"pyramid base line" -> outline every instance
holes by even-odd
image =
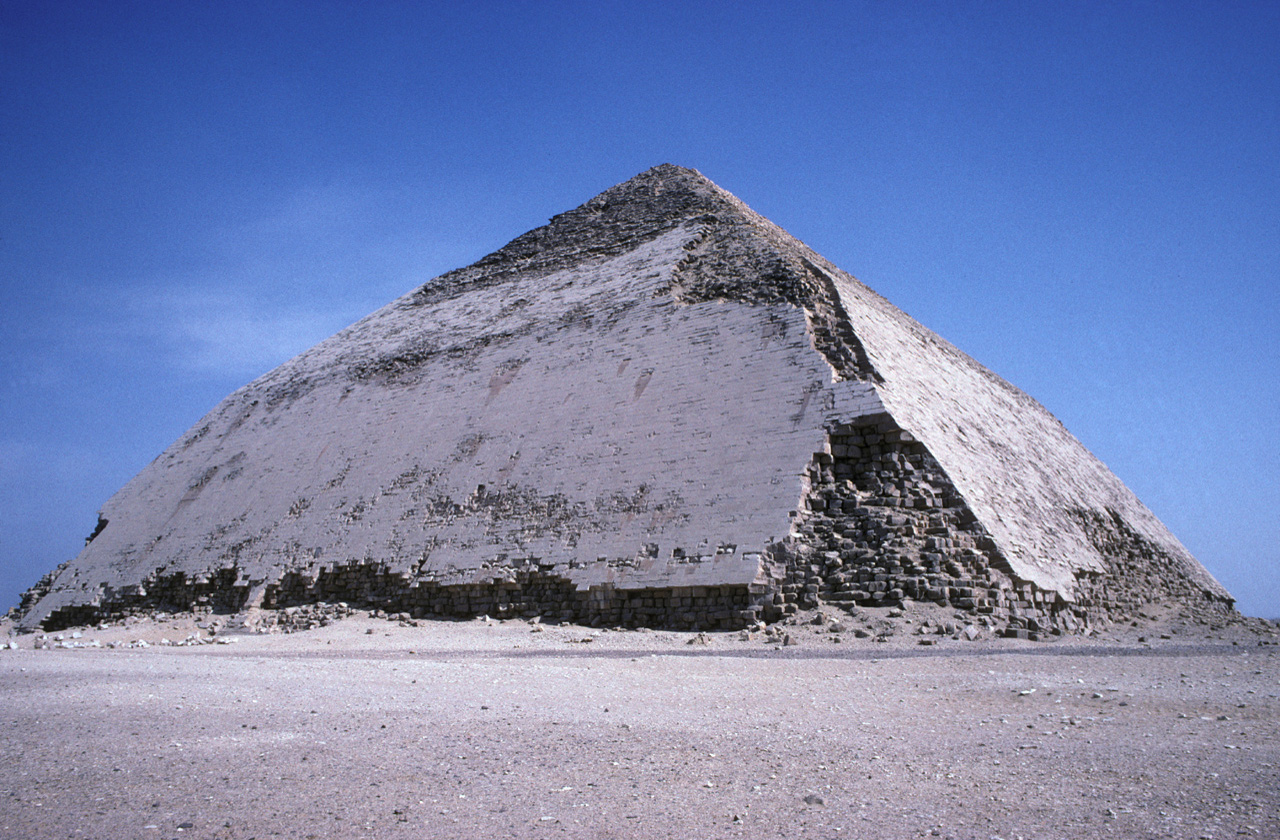
[[[992,587],[990,581],[959,577],[894,573],[879,567],[864,567],[845,578],[827,577],[815,584],[813,566],[790,565],[781,575],[781,584],[630,589],[603,587],[582,591],[566,578],[542,572],[522,572],[513,579],[477,584],[442,585],[429,581],[414,582],[378,563],[355,563],[322,569],[314,578],[293,572],[266,588],[240,580],[237,568],[225,569],[206,579],[190,579],[181,574],[155,576],[129,594],[109,591],[96,603],[65,607],[50,614],[40,625],[47,632],[161,613],[210,613],[232,615],[255,609],[262,617],[258,625],[282,631],[309,629],[359,608],[419,619],[521,618],[588,626],[725,632],[785,621],[808,609],[837,609],[852,613],[900,608],[913,600],[956,609],[993,635],[1038,640],[1090,632],[1100,626],[1132,618],[1157,598],[1103,606],[1069,602],[1031,585]],[[1188,619],[1205,624],[1231,623],[1241,616],[1224,603],[1207,601],[1198,605],[1176,604]],[[774,556],[797,548],[780,544]]]
[[[487,616],[498,618],[532,618],[591,626],[642,627],[684,630],[735,630],[758,624],[771,594],[755,585],[711,586],[634,589],[602,586],[580,591],[569,579],[541,571],[521,571],[509,579],[483,583],[451,584],[412,580],[378,563],[351,563],[321,569],[317,574],[287,573],[279,582],[262,587],[238,580],[238,569],[224,569],[209,579],[193,580],[182,574],[152,577],[132,593],[107,592],[97,605],[75,605],[52,612],[41,624],[42,630],[51,631],[150,614],[203,611],[232,615],[253,608],[297,614],[296,608],[317,605],[345,605],[339,612],[356,607],[417,618],[466,619]],[[268,623],[289,630],[288,619]]]

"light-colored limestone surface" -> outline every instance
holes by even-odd
[[[101,515],[110,523],[68,571],[75,584],[55,591],[40,605],[43,612],[92,594],[101,583],[116,589],[138,584],[156,568],[198,576],[234,563],[250,581],[271,581],[283,571],[357,558],[386,562],[391,569],[452,582],[493,578],[527,557],[563,568],[583,586],[613,580],[624,586],[673,586],[753,581],[764,546],[787,535],[803,465],[823,444],[823,427],[842,416],[879,407],[873,392],[861,383],[836,383],[806,337],[803,313],[792,307],[710,302],[682,305],[663,293],[691,232],[681,227],[619,258],[505,284],[430,308],[399,300],[231,396],[108,502]],[[412,352],[428,341],[436,354],[399,378],[361,381],[350,373],[373,360]],[[657,557],[635,559],[650,542],[658,545]],[[673,549],[693,562],[671,562]]]

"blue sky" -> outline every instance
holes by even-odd
[[[695,167],[1043,403],[1131,487],[1253,615],[1280,617],[1280,58],[1280,3],[1229,3],[502,2],[482,3],[99,2],[0,0],[0,605],[80,549],[101,503],[229,392],[430,277],[480,258],[526,230],[661,161]]]

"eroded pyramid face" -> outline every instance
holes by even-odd
[[[619,185],[464,269],[437,278],[234,393],[107,502],[99,529],[81,554],[25,597],[23,624],[53,627],[148,609],[272,607],[312,601],[344,601],[427,615],[536,614],[583,622],[731,628],[816,604],[889,605],[911,598],[952,604],[1001,624],[1072,629],[1103,613],[1123,613],[1148,600],[1173,600],[1192,609],[1229,609],[1230,597],[1136,498],[1044,409],[694,171],[664,164]]]

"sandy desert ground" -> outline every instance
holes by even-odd
[[[62,633],[62,643],[103,647],[33,650],[38,636],[13,636],[20,649],[0,651],[0,837],[7,838],[645,838],[1280,838],[1280,637],[1265,623],[1194,634],[1173,624],[1115,628],[1102,638],[1038,642],[915,636],[929,616],[907,613],[884,643],[808,623],[784,628],[790,637],[608,630],[502,621],[401,623],[361,614],[303,634],[223,636],[230,644],[163,646],[158,641],[213,637],[190,616]]]

